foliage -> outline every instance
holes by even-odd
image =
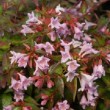
[[[0,0],[0,18],[1,16],[0,25],[0,74],[1,72],[0,81],[0,85],[1,93],[0,97],[1,101],[0,106],[1,109],[6,110],[5,107],[9,107],[14,110],[41,110],[43,106],[43,108],[49,110],[61,110],[60,106],[64,104],[66,110],[66,106],[70,110],[83,110],[84,108],[87,110],[109,110],[110,108],[109,103],[110,105],[110,68],[109,70],[110,62],[110,33],[109,29],[110,25],[109,20],[110,15],[108,10],[104,13],[107,10],[103,10],[103,4],[108,2],[105,0],[101,0],[97,2],[94,0],[78,0],[64,0],[62,3],[62,0],[32,0],[34,1],[28,0]],[[63,52],[69,55],[67,59],[63,56]],[[92,92],[89,90],[95,88],[90,95],[88,91]],[[74,65],[70,65],[72,60]],[[98,96],[94,93],[98,91]],[[61,5],[61,8],[55,7]],[[87,97],[81,101],[83,97]],[[55,10],[58,8],[58,12]]]

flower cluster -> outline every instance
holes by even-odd
[[[25,92],[29,86],[33,87],[33,92],[35,88],[34,94],[39,98],[38,102],[40,107],[45,106],[49,104],[49,102],[53,104],[51,108],[53,110],[69,110],[72,106],[67,103],[67,99],[60,103],[61,100],[65,99],[64,92],[64,87],[68,88],[68,83],[73,84],[75,77],[80,83],[80,87],[76,93],[83,92],[79,102],[83,109],[90,105],[95,107],[95,102],[98,96],[97,87],[99,86],[94,82],[103,76],[105,76],[105,72],[102,60],[102,58],[105,58],[105,61],[110,61],[110,53],[103,54],[99,48],[96,48],[94,44],[96,41],[95,37],[88,31],[98,26],[96,23],[93,23],[87,20],[80,20],[79,18],[83,14],[77,12],[81,4],[81,3],[76,6],[76,10],[64,8],[59,5],[54,9],[44,9],[47,11],[41,10],[36,10],[36,12],[28,13],[28,19],[25,25],[21,26],[24,28],[20,32],[25,35],[31,34],[35,36],[34,43],[30,46],[27,44],[25,44],[26,50],[24,50],[20,53],[14,52],[16,51],[11,51],[12,56],[10,57],[12,66],[15,63],[21,70],[22,68],[23,73],[21,72],[17,73],[15,77],[11,79],[11,84],[10,88],[12,88],[14,92],[14,98],[16,102],[21,102],[25,103]],[[56,98],[58,93],[60,93],[61,98]],[[23,71],[28,68],[29,71]],[[89,68],[92,71],[88,71]],[[27,108],[26,108],[26,110],[31,110]],[[75,87],[75,82],[74,85]],[[11,106],[10,109],[11,110]]]

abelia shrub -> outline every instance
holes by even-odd
[[[18,52],[14,51],[10,51],[11,55],[10,59],[11,61],[10,65],[16,66],[16,71],[15,76],[13,75],[11,79],[11,83],[9,87],[13,92],[13,101],[10,105],[6,106],[3,110],[12,110],[15,106],[19,107],[23,110],[40,110],[40,108],[44,110],[71,110],[75,109],[75,104],[73,103],[77,100],[79,105],[84,109],[88,106],[95,106],[97,100],[99,96],[98,91],[98,87],[97,80],[101,78],[107,74],[104,68],[104,64],[106,63],[108,64],[110,60],[110,51],[104,51],[103,45],[97,36],[98,32],[108,35],[109,31],[106,27],[98,30],[94,32],[93,31],[99,27],[96,22],[94,23],[85,18],[81,19],[84,15],[80,10],[81,5],[83,5],[81,1],[75,8],[64,8],[59,5],[54,9],[48,8],[43,7],[42,9],[38,9],[28,14],[28,18],[26,22],[22,27],[21,33],[25,35],[24,37],[30,34],[34,43],[24,44],[25,48]],[[91,15],[88,13],[89,9],[88,9],[86,14]],[[97,47],[97,41],[100,44]],[[106,41],[107,43],[107,38]]]

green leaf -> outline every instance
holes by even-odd
[[[12,98],[11,94],[7,93],[9,94],[3,94],[2,97],[2,103],[3,107],[6,106],[10,105],[12,102]]]
[[[62,78],[58,77],[55,81],[55,84],[59,94],[63,97],[64,95],[64,82]]]
[[[3,70],[8,70],[10,65],[9,58],[7,54],[6,53],[3,55],[2,62],[2,66]]]
[[[28,96],[23,100],[28,103],[32,103],[36,105],[39,105],[37,103],[32,97]]]
[[[73,100],[74,102],[76,97],[77,91],[77,78],[75,77],[73,81],[74,87]]]
[[[2,14],[3,10],[2,6],[0,6],[0,14]]]
[[[82,1],[80,10],[84,15],[87,11],[88,7],[86,1]]]
[[[58,63],[55,64],[50,67],[49,72],[51,74],[56,73],[61,74],[63,70],[61,65],[59,61]]]
[[[66,84],[70,92],[72,93],[73,97],[73,101],[75,101],[75,99],[77,91],[77,77],[75,77],[72,82],[67,82]]]
[[[21,107],[16,107],[12,110],[21,110]]]

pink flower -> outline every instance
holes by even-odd
[[[84,57],[86,55],[90,54],[94,53],[92,54],[96,54],[100,51],[98,51],[92,48],[92,43],[83,42],[83,44],[84,45],[80,46],[81,50],[79,54],[80,55],[82,56],[80,57]]]
[[[49,65],[48,63],[50,60],[50,59],[43,56],[40,57],[39,56],[36,62],[38,66],[41,70],[45,70],[48,69]]]
[[[92,38],[91,40],[90,35],[84,34],[85,37],[82,39],[87,42],[91,42]]]
[[[3,110],[13,110],[13,106],[11,105],[9,105],[5,107],[4,106]]]
[[[65,63],[67,61],[72,59],[72,58],[69,52],[67,51],[60,51],[62,56],[61,61],[61,63]]]
[[[17,53],[13,51],[10,51],[10,53],[14,56],[10,57],[11,61],[11,65],[12,64],[15,62],[16,63],[21,57],[25,56],[25,54]]]
[[[74,38],[78,40],[80,40],[83,35],[83,31],[81,31],[78,27],[74,27],[75,35],[74,33]]]
[[[57,12],[59,16],[60,15],[62,11],[63,12],[66,10],[60,6],[60,4],[55,8],[56,14]]]
[[[48,80],[47,82],[47,86],[48,88],[52,88],[54,86],[54,82],[52,80]]]
[[[18,62],[16,63],[18,63],[18,67],[22,67],[26,68],[29,58],[29,56],[24,56],[20,58],[19,58]]]
[[[71,81],[70,82],[72,81],[74,77],[78,75],[74,70],[73,72],[69,72],[64,75],[67,77],[67,82]]]
[[[63,36],[66,37],[66,36],[71,34],[68,28],[66,23],[62,23],[64,24],[60,24],[59,28],[57,28],[56,32],[59,36]]]
[[[8,88],[12,88],[16,91],[22,90],[23,89],[22,84],[18,79],[18,81],[12,78],[11,81],[11,86]]]
[[[37,60],[34,60],[34,61],[36,65],[35,70],[33,74],[34,75],[39,76],[40,74],[40,69],[38,68],[38,64]]]
[[[106,58],[110,63],[110,54],[107,54]]]
[[[20,80],[22,84],[23,89],[26,90],[28,89],[26,88],[32,84],[32,78],[31,77],[27,78],[19,73],[18,74],[20,78]]]
[[[85,20],[85,23],[84,30],[87,30],[91,27],[97,25],[95,23],[89,22]]]
[[[76,60],[71,60],[73,61],[70,61],[66,63],[68,66],[68,71],[71,72],[75,71],[80,65],[78,64]]]
[[[45,46],[44,44],[44,48],[46,52],[46,53],[53,54],[51,53],[56,50],[54,48],[53,45],[48,42],[46,42]]]
[[[48,25],[51,26],[52,30],[54,28],[59,29],[60,25],[58,17],[57,18],[53,18],[52,16],[51,21],[52,22]]]
[[[93,85],[93,81],[95,80],[94,75],[90,76],[92,75],[86,75],[88,74],[81,73],[81,78],[79,79],[81,87],[78,91],[83,91],[87,88],[85,87],[92,87]]]
[[[56,40],[56,36],[57,36],[55,32],[56,31],[51,31],[53,32],[48,33],[49,37],[50,37],[51,41],[55,41]]]
[[[56,50],[54,49],[53,45],[48,42],[44,43],[46,44],[39,44],[35,43],[35,46],[36,50],[39,49],[45,49],[46,53],[48,54],[52,54],[52,52]]]
[[[38,82],[35,82],[35,86],[39,88],[39,89],[43,87],[44,81],[42,78],[40,78],[36,81]]]
[[[38,16],[36,16],[35,17],[34,12],[30,13],[28,13],[29,20],[26,21],[26,24],[36,23],[38,25],[43,23],[38,19]]]
[[[22,32],[26,37],[26,34],[33,33],[35,33],[31,28],[26,25],[22,25],[23,29],[21,30],[21,34]]]
[[[76,24],[79,29],[82,29],[84,27],[85,23],[81,23],[77,22]]]
[[[73,39],[72,42],[73,47],[75,48],[79,47],[82,43],[78,41]]]
[[[41,105],[44,105],[42,106],[46,105],[47,102],[49,98],[49,96],[45,94],[41,94],[41,99],[44,99],[41,101]]]
[[[60,45],[64,47],[65,51],[69,51],[70,50],[70,46],[72,43],[73,42],[65,43],[62,39],[60,44],[62,44]]]
[[[40,49],[44,48],[44,44],[40,43],[42,44],[37,44],[35,41],[35,49],[38,50],[36,49]]]
[[[104,68],[100,63],[99,65],[95,65],[93,69],[93,75],[97,78],[102,78],[100,77],[105,76],[105,72]]]
[[[89,105],[88,102],[88,101],[85,95],[83,95],[81,99],[80,104],[81,104],[83,109],[85,109],[85,107]]]
[[[59,110],[68,110],[70,107],[68,103],[67,104],[67,100],[62,101],[64,102],[59,102],[57,103],[58,105]]]
[[[14,96],[14,100],[15,98],[16,102],[21,101],[23,101],[24,97],[24,93],[21,91],[15,91]]]

